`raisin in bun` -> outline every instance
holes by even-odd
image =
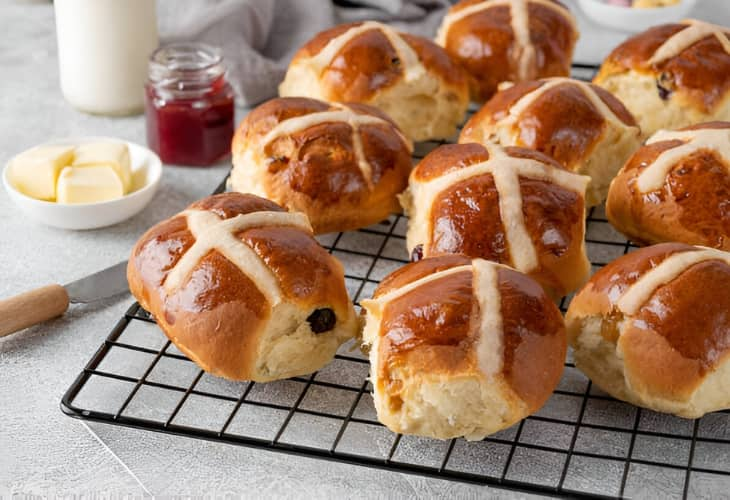
[[[358,322],[345,288],[342,265],[316,242],[305,215],[287,212],[273,202],[251,195],[228,193],[205,198],[192,204],[184,211],[154,226],[142,236],[133,249],[128,268],[130,290],[144,308],[153,314],[162,330],[175,345],[203,369],[215,375],[236,380],[268,381],[311,373],[330,361],[341,344],[358,333]]]
[[[647,244],[673,241],[705,246],[730,251],[730,122],[712,122],[694,126],[677,131],[661,131],[652,136],[631,158],[612,182],[606,206],[606,214],[611,224],[634,241]]]
[[[496,145],[458,144],[441,146],[427,155],[416,167],[410,177],[408,191],[401,199],[410,218],[407,236],[407,248],[426,257],[444,253],[457,253],[502,263],[528,274],[542,285],[551,297],[558,298],[578,288],[589,278],[590,266],[585,250],[585,192],[590,178],[566,171],[554,160],[536,151],[514,147],[502,148]]]
[[[665,243],[641,249],[615,260],[596,273],[570,303],[566,318],[569,341],[573,348],[575,363],[594,383],[614,397],[650,409],[695,419],[709,412],[730,407],[730,292],[730,254],[719,250],[674,243]]]
[[[518,271],[484,260],[451,255],[425,259],[405,266],[385,278],[375,292],[373,298],[362,302],[367,315],[363,341],[370,347],[371,379],[378,419],[394,432],[446,439],[463,436],[470,440],[477,440],[512,425],[540,408],[550,396],[561,376],[566,350],[566,336],[561,313],[536,282]]]
[[[243,120],[234,137],[232,148],[234,169],[231,174],[231,189],[254,194],[273,200],[291,211],[304,212],[309,218],[315,233],[351,230],[379,222],[400,209],[396,196],[405,189],[412,162],[410,141],[404,137],[392,121],[375,108],[360,104],[330,104],[310,98],[280,98],[271,100],[255,109]]]
[[[712,120],[730,120],[730,29],[695,20],[686,20],[679,23],[656,26],[627,40],[613,50],[604,62],[594,82],[617,96],[637,118],[644,134],[648,136],[660,129],[674,129]]]
[[[450,8],[440,27],[436,40],[453,58],[461,63],[468,72],[472,100],[482,102],[490,98],[497,90],[498,85],[505,81],[517,82],[533,80],[539,78],[570,75],[573,52],[579,34],[575,18],[565,6],[559,2],[551,0],[463,0]]]
[[[306,96],[332,102],[359,102],[375,106],[392,118],[409,138],[418,141],[447,138],[456,133],[456,128],[464,118],[469,101],[468,82],[464,70],[439,46],[425,38],[398,32],[385,24],[369,21],[338,26],[319,33],[296,53],[279,88],[279,96]]]
[[[568,170],[592,177],[586,196],[587,205],[592,206],[605,200],[610,182],[628,158],[640,145],[640,131],[633,117],[618,100],[602,88],[577,80],[565,78],[551,78],[516,84],[500,91],[481,108],[466,124],[459,138],[459,142],[495,143],[505,146],[519,146],[537,150],[551,156]]]

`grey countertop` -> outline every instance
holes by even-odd
[[[91,306],[73,307],[64,317],[0,341],[0,499],[13,493],[42,495],[103,494],[107,497],[184,495],[294,497],[417,497],[526,496],[488,488],[375,470],[99,424],[85,425],[60,413],[59,399],[132,300],[125,296]],[[21,150],[51,138],[88,135],[110,135],[144,144],[144,123],[142,117],[114,118],[93,117],[76,112],[63,99],[59,91],[52,6],[47,4],[6,0],[0,3],[0,67],[4,68],[0,88],[0,164]],[[62,231],[30,222],[0,191],[0,298],[52,282],[65,283],[126,258],[133,243],[146,228],[212,191],[226,173],[226,165],[207,169],[165,168],[161,189],[154,200],[139,216],[111,228],[84,232]],[[623,36],[585,26],[577,60],[596,60]],[[725,1],[700,1],[703,17],[730,24]]]

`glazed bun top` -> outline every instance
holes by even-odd
[[[653,135],[628,161],[612,186],[610,199],[611,211],[629,218],[630,204],[635,207],[644,206],[644,214],[648,217],[671,221],[677,231],[689,232],[686,237],[678,238],[678,233],[673,241],[685,241],[728,250],[730,246],[730,208],[727,203],[730,198],[730,122],[709,122],[674,131],[662,130]]]
[[[730,163],[730,122],[708,122],[687,127],[680,130],[672,131],[663,130],[656,133],[646,141],[646,146],[637,153],[640,157],[632,160],[626,167],[627,170],[641,169],[637,182],[636,188],[644,194],[661,188],[666,182],[670,172],[688,158],[696,153],[705,151],[711,154],[705,160],[713,166],[717,165],[721,170],[727,170]]]
[[[725,360],[730,352],[730,254],[719,250],[676,243],[666,243],[644,248],[628,254],[610,263],[595,274],[573,300],[568,313],[569,321],[595,315],[626,319],[605,324],[602,333],[604,339],[616,343],[620,334],[644,343],[632,345],[630,351],[624,345],[624,352],[649,359],[642,367],[644,383],[660,389],[667,394],[685,394],[693,390],[708,373]],[[627,335],[627,329],[643,330],[643,335]]]
[[[241,314],[248,314],[260,321],[266,318],[271,308],[284,301],[291,301],[303,307],[331,306],[347,314],[349,300],[341,285],[342,267],[313,238],[310,224],[304,214],[290,213],[271,201],[249,194],[226,193],[208,197],[191,204],[186,210],[154,226],[140,238],[133,251],[129,266],[130,276],[144,285],[145,303],[162,305],[168,323],[174,323],[177,312],[183,313],[207,311],[229,303],[244,304],[239,310]]]
[[[426,373],[429,377],[494,376],[502,376],[514,392],[533,411],[541,406],[550,393],[545,391],[546,386],[554,387],[560,376],[565,348],[565,333],[563,319],[558,309],[534,280],[514,270],[488,261],[455,255],[425,259],[402,267],[383,280],[371,300],[362,302],[368,312],[380,318],[377,345],[377,383],[383,385],[382,390],[395,395],[401,391],[388,372],[407,364],[412,373]]]
[[[309,217],[315,233],[349,230],[378,222],[398,208],[395,195],[405,189],[411,166],[412,144],[386,115],[372,106],[354,103],[340,104],[299,97],[275,98],[256,108],[243,120],[234,137],[232,147],[234,169],[231,174],[231,187],[236,190],[255,194],[275,200],[293,211],[305,212]]]
[[[323,366],[342,342],[356,334],[357,322],[344,282],[342,265],[314,239],[309,222],[304,214],[288,212],[273,202],[250,194],[224,193],[207,197],[192,204],[185,210],[153,226],[138,241],[129,260],[127,274],[130,290],[144,308],[154,315],[159,326],[177,347],[206,371],[234,380],[266,381],[309,373]]]
[[[437,76],[446,83],[458,88],[465,86],[465,79],[463,71],[442,48],[425,38],[396,31],[387,25],[372,21],[340,25],[321,32],[303,46],[294,56],[290,65],[295,65],[305,60],[316,69],[326,91],[322,98],[328,100],[358,102],[367,102],[378,92],[404,80],[410,80],[416,73],[427,72]]]
[[[498,140],[502,133],[515,136],[499,141],[503,144],[515,144],[546,153],[567,168],[573,170],[602,138],[607,122],[614,123],[620,127],[637,127],[635,119],[619,100],[601,87],[570,78],[552,78],[516,84],[500,91],[490,100],[466,123],[459,137],[459,142],[489,142],[489,134],[494,134]]]
[[[523,148],[469,143],[441,146],[427,155],[410,174],[410,194],[413,206],[408,209],[412,219],[407,242],[410,250],[420,243],[424,256],[446,253],[456,253],[483,258],[508,265],[531,275],[561,296],[581,285],[587,276],[574,280],[567,278],[570,273],[588,269],[588,261],[582,256],[585,209],[584,196],[590,178],[567,171],[554,160],[539,152]]]
[[[709,113],[724,100],[730,89],[730,29],[701,21],[690,19],[674,24],[667,24],[654,27],[629,39],[614,49],[604,63],[596,80],[600,81],[612,75],[630,70],[656,76],[658,88],[667,95],[677,91],[705,111]]]
[[[450,8],[440,27],[436,40],[453,57],[460,62],[471,76],[472,99],[483,102],[495,93],[499,84],[504,81],[518,82],[553,76],[566,76],[570,74],[573,51],[578,35],[577,23],[574,17],[561,2],[550,0],[463,0]]]

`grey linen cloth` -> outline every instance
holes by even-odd
[[[403,31],[432,38],[449,4],[449,0],[351,0],[346,8],[329,0],[199,0],[182,2],[178,0],[158,0],[158,18],[161,42],[198,41],[222,47],[229,71],[229,79],[236,91],[239,105],[251,106],[276,95],[278,85],[283,78],[289,61],[298,48],[315,34],[337,24],[366,20],[376,20],[386,22]]]

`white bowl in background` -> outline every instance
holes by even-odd
[[[9,177],[10,160],[5,166],[2,177],[4,186],[12,201],[31,218],[46,225],[67,229],[81,230],[98,228],[113,225],[129,218],[141,211],[151,200],[156,192],[160,182],[162,173],[162,164],[159,157],[149,149],[134,143],[108,137],[81,137],[49,141],[40,145],[79,145],[84,143],[112,141],[125,143],[129,148],[133,185],[133,191],[117,199],[97,203],[65,204],[40,200],[27,196],[16,189]]]
[[[658,25],[677,22],[687,17],[696,4],[696,0],[681,0],[679,4],[674,6],[651,8],[633,8],[608,4],[601,0],[579,0],[580,7],[589,19],[598,24],[621,31],[635,33],[647,30],[651,27]]]

